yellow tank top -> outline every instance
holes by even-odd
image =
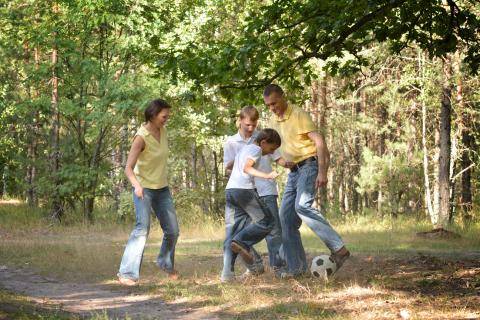
[[[134,170],[135,175],[141,186],[145,188],[154,189],[160,189],[168,185],[167,174],[168,143],[167,138],[167,131],[163,126],[160,130],[160,141],[156,140],[148,130],[142,125],[138,130],[135,136],[141,136],[145,143],[145,147],[138,157]]]

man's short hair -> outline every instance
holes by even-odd
[[[270,84],[266,86],[263,93],[263,96],[266,97],[270,96],[273,92],[277,93],[282,96],[284,95],[284,91],[283,90],[279,85],[274,84]]]

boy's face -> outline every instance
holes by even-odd
[[[240,130],[243,136],[248,137],[252,136],[252,135],[255,130],[257,126],[257,120],[253,120],[248,117],[244,117],[246,118],[240,119]]]
[[[265,140],[262,140],[260,144],[260,146],[262,150],[262,155],[272,154],[279,146],[275,144],[271,143],[269,143]]]

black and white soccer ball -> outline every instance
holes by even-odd
[[[326,254],[314,257],[312,261],[310,270],[313,276],[317,278],[319,278],[325,280],[337,270],[337,266],[335,262],[331,256],[327,255],[324,255]]]

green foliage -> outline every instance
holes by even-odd
[[[480,43],[477,31],[480,26],[477,10],[471,1],[457,2],[449,1],[447,7],[440,1],[406,1],[402,0],[388,1],[383,0],[371,1],[309,1],[287,0],[259,5],[248,1],[241,1],[237,10],[240,14],[232,16],[219,9],[229,4],[228,0],[217,4],[220,21],[214,18],[185,19],[181,28],[173,29],[172,36],[178,38],[178,43],[174,48],[152,47],[159,54],[160,68],[170,70],[172,77],[197,81],[210,86],[218,85],[224,88],[236,88],[251,89],[279,80],[289,88],[301,88],[300,73],[304,76],[306,85],[310,83],[312,72],[309,62],[313,57],[327,61],[326,69],[332,74],[354,74],[367,64],[368,58],[363,51],[374,43],[388,41],[393,53],[399,53],[407,46],[414,44],[427,51],[433,57],[439,57],[454,52],[460,44],[468,48],[465,61],[475,73],[480,63],[478,52]],[[187,16],[202,10],[195,6],[186,12]],[[212,9],[206,5],[204,12]],[[220,27],[226,28],[229,32],[224,32]]]
[[[132,220],[132,217],[136,216],[135,215],[135,210],[132,197],[132,192],[130,191],[125,191],[120,194],[119,204],[117,212],[116,212],[119,219],[124,220],[128,220],[126,219]]]
[[[329,203],[342,214],[348,211],[373,210],[382,191],[385,211],[397,203],[403,208],[416,209],[423,196],[423,180],[420,163],[421,107],[425,106],[428,113],[427,135],[428,159],[433,161],[435,123],[443,72],[440,58],[457,51],[462,65],[454,80],[464,79],[466,109],[470,120],[466,125],[476,140],[473,146],[459,145],[460,149],[469,148],[469,157],[479,164],[478,112],[479,108],[478,77],[467,76],[467,69],[475,70],[478,66],[478,5],[471,1],[414,1],[397,0],[353,1],[249,1],[100,0],[59,1],[57,13],[49,1],[14,1],[0,7],[0,135],[0,174],[8,196],[27,197],[31,192],[39,198],[38,204],[46,206],[55,193],[74,213],[82,208],[87,218],[92,212],[91,204],[98,199],[115,202],[110,206],[120,209],[112,217],[133,217],[133,205],[123,169],[133,134],[143,120],[142,113],[149,100],[160,97],[169,101],[173,107],[168,126],[170,148],[169,178],[179,214],[184,221],[222,218],[224,202],[222,144],[226,136],[235,133],[236,111],[248,103],[262,108],[261,87],[268,82],[279,82],[286,90],[290,103],[306,107],[320,126],[319,115],[324,114],[327,123],[319,129],[326,134],[331,152],[331,183],[328,194]],[[59,76],[60,146],[60,168],[54,177],[51,165],[54,150],[52,141],[52,71]],[[325,80],[327,102],[319,101],[319,79]],[[463,111],[455,109],[454,130],[460,132]],[[478,170],[473,171],[473,191],[478,190]],[[58,52],[58,62],[53,66],[51,56],[54,45]]]

